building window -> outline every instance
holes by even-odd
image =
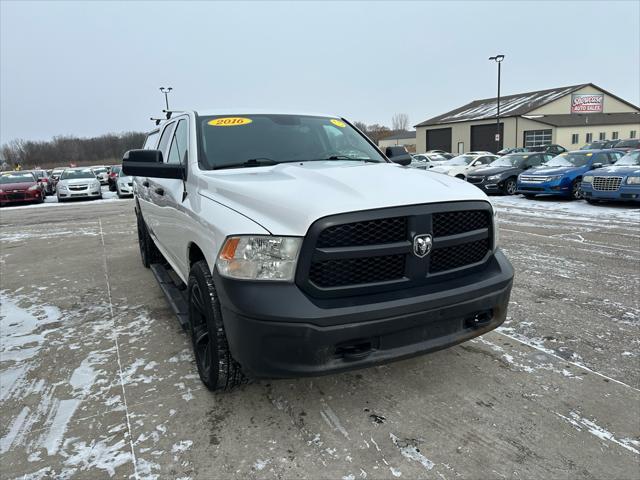
[[[599,140],[605,140],[606,138],[606,133],[604,132],[600,132],[599,135]]]
[[[636,134],[637,134],[635,130],[631,130],[630,133],[630,138],[636,138]]]
[[[524,147],[531,147],[551,144],[552,140],[552,130],[542,130],[524,131]]]
[[[579,134],[572,134],[572,138],[571,143],[574,144],[578,144],[579,142]]]
[[[612,140],[617,140],[619,137],[619,132],[615,131],[613,132],[612,133]]]
[[[593,139],[593,134],[591,133],[587,133],[586,136],[586,143],[591,143]]]

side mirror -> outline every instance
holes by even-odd
[[[184,166],[180,164],[167,164],[163,163],[163,156],[161,150],[148,150],[139,149],[127,151],[123,156],[122,171],[125,175],[132,176],[159,178],[177,179],[184,180],[186,171]]]
[[[395,146],[391,147],[386,147],[385,154],[388,159],[395,163],[405,166],[410,165],[412,161],[411,155],[407,152],[405,148],[401,146]]]
[[[601,168],[605,165],[602,163],[595,163],[593,164],[592,165],[592,169],[596,169]]]

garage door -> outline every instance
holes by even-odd
[[[426,130],[426,150],[443,150],[447,152],[451,152],[452,139],[451,138],[452,135],[451,128],[443,128],[439,129]]]
[[[488,151],[496,153],[499,150],[503,148],[503,136],[504,124],[500,123],[500,142],[499,147],[497,150],[495,138],[496,130],[496,125],[494,124],[471,126],[471,151]]]

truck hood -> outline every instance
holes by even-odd
[[[631,165],[625,166],[621,165],[619,166],[610,166],[592,170],[586,173],[601,176],[615,176],[640,175],[640,165]]]
[[[486,195],[474,186],[461,180],[427,171],[386,163],[380,164],[333,161],[323,162],[322,161],[280,164],[275,166],[201,172],[198,187],[200,194],[235,210],[253,220],[275,235],[304,235],[312,223],[318,219],[333,214],[415,204],[472,200],[489,201]]]

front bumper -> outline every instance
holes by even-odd
[[[618,190],[612,191],[600,191],[593,189],[593,184],[582,182],[581,187],[585,198],[598,200],[619,201],[631,201],[640,202],[640,185],[635,185],[621,184]]]
[[[544,194],[570,196],[571,194],[571,181],[561,178],[563,179],[553,180],[546,182],[524,182],[518,179],[516,193],[531,195],[532,194]]]
[[[0,193],[0,204],[20,203],[38,201],[43,198],[44,195],[41,190],[34,190],[30,191],[26,191],[14,192],[6,192]]]
[[[119,191],[120,195],[133,195],[133,184],[124,184],[118,183],[117,186],[117,190]]]
[[[97,198],[101,196],[101,188],[90,188],[83,190],[68,190],[64,191],[58,190],[57,194],[58,198],[64,199],[87,198]]]
[[[488,194],[493,193],[502,193],[504,186],[504,180],[501,179],[496,181],[492,180],[490,181],[483,177],[482,182],[472,181],[467,176],[467,181],[473,185],[479,188],[483,191]]]
[[[365,367],[413,356],[445,348],[465,341],[494,329],[505,321],[514,274],[512,266],[501,251],[497,251],[482,270],[444,283],[435,292],[433,286],[351,298],[315,300],[303,293],[296,285],[269,282],[234,281],[222,277],[214,270],[215,283],[220,299],[224,324],[232,354],[250,376],[261,378],[282,378],[324,374]]]

